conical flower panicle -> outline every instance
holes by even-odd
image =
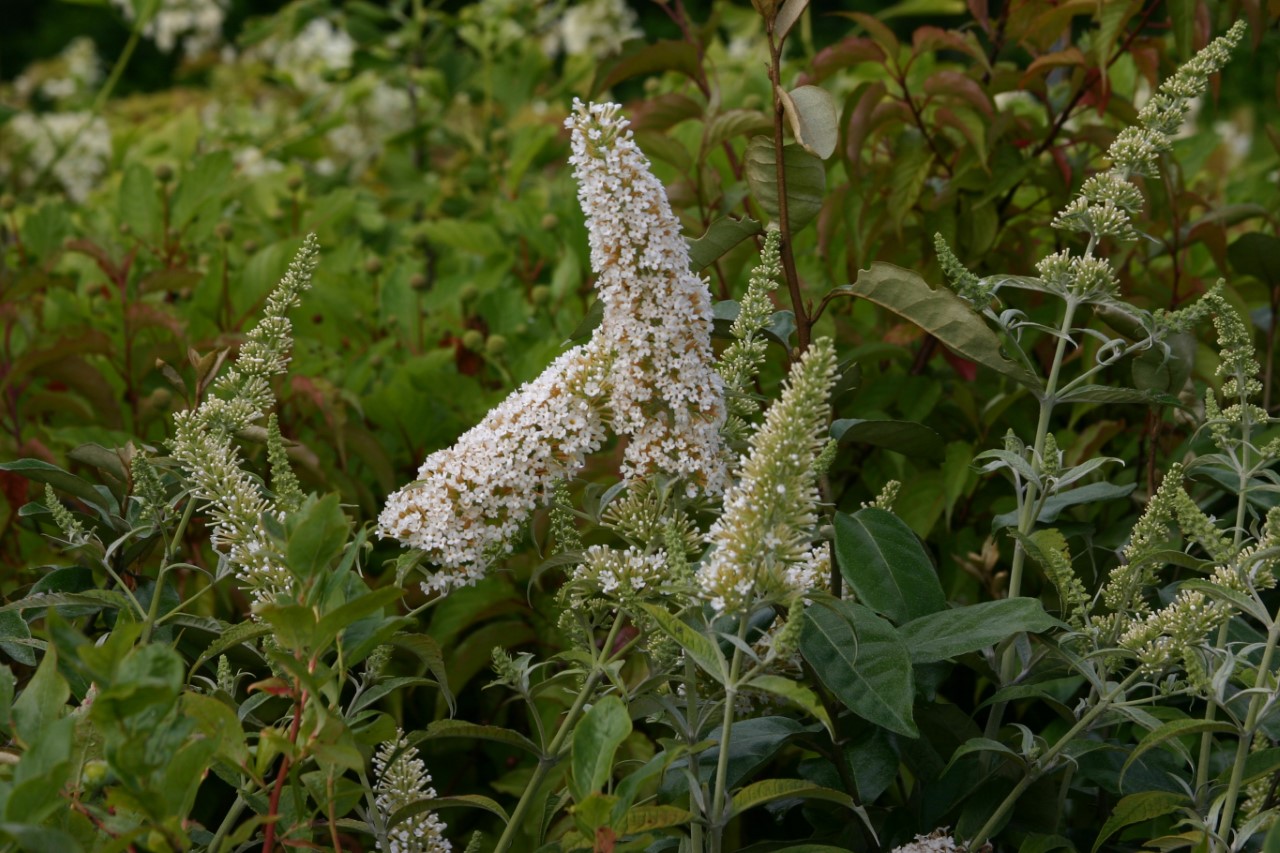
[[[719,435],[725,416],[722,381],[713,368],[711,299],[706,283],[691,271],[688,249],[665,192],[614,105],[575,103],[575,112],[565,121],[572,134],[572,164],[590,237],[591,260],[604,310],[602,322],[589,346],[610,366],[609,405],[614,431],[629,438],[624,457],[624,474],[630,478],[659,472],[686,477],[712,494],[722,490],[726,473]]]
[[[375,787],[375,804],[384,822],[389,820],[398,810],[420,800],[437,798],[437,791],[431,786],[432,778],[418,754],[417,749],[409,744],[402,731],[397,730],[397,737],[382,744],[374,756],[374,768],[377,779]],[[443,834],[447,827],[435,813],[420,812],[390,828],[387,834],[388,842],[385,846],[379,841],[379,849],[385,853],[450,853],[452,846]]]
[[[726,491],[723,514],[712,526],[707,537],[715,548],[699,569],[698,578],[703,594],[717,612],[736,612],[765,597],[787,598],[811,587],[821,558],[810,545],[817,521],[816,505],[818,497],[814,459],[825,444],[829,408],[828,397],[837,370],[834,349],[830,339],[819,339],[792,368],[781,396],[767,411],[762,427],[754,434],[737,474],[737,482]]]
[[[606,426],[627,439],[622,473],[629,479],[664,474],[685,479],[690,491],[721,492],[727,473],[719,432],[725,416],[722,382],[712,368],[710,295],[705,283],[690,272],[689,254],[663,189],[614,106],[575,104],[575,113],[565,122],[572,132],[573,163],[590,236],[591,256],[604,309],[602,322],[591,341],[562,355],[543,374],[517,391],[451,447],[429,455],[419,470],[419,479],[390,496],[379,520],[379,532],[421,550],[442,569],[423,588],[442,592],[478,581],[491,560],[508,549],[534,509],[552,495],[557,482],[571,478],[606,438]]]

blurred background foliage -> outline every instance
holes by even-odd
[[[522,381],[532,378],[580,331],[592,294],[585,234],[569,172],[563,120],[573,96],[619,99],[693,240],[718,227],[700,254],[717,300],[740,297],[757,251],[756,223],[766,218],[745,174],[750,137],[771,131],[767,41],[751,4],[540,0],[424,1],[164,2],[149,32],[133,25],[146,1],[5,2],[0,42],[0,458],[40,457],[96,480],[129,475],[118,448],[165,445],[171,412],[195,404],[210,354],[235,347],[307,231],[316,231],[324,249],[314,288],[294,318],[297,343],[278,418],[305,489],[337,489],[359,520],[373,518],[385,496]],[[1280,406],[1276,343],[1280,296],[1280,6],[1260,0],[968,0],[814,3],[788,44],[783,82],[823,86],[838,103],[838,146],[810,181],[814,203],[794,245],[805,296],[846,366],[835,417],[895,422],[892,428],[849,430],[830,474],[832,501],[855,508],[893,478],[905,484],[896,509],[927,545],[951,600],[974,602],[1001,594],[1011,544],[992,525],[1013,503],[1007,486],[971,470],[974,454],[999,445],[1007,429],[1032,433],[1036,409],[1028,395],[947,351],[917,328],[837,291],[873,261],[893,262],[941,283],[932,236],[941,232],[975,273],[1025,273],[1063,238],[1048,226],[1159,80],[1238,17],[1251,22],[1248,40],[1146,186],[1145,238],[1112,252],[1126,298],[1143,307],[1179,307],[1224,276],[1229,299],[1253,319],[1272,413]],[[1102,453],[1127,460],[1114,499],[1069,507],[1058,525],[1111,559],[1160,473],[1198,442],[1184,409],[1080,402],[1053,428],[1069,465]],[[526,587],[547,522],[539,516],[517,567],[435,607],[428,630],[445,649],[454,693],[487,668],[493,645],[554,651],[560,640]],[[36,517],[22,517],[29,481],[0,471],[0,594],[19,595],[49,571]],[[518,789],[496,747],[492,766],[435,763],[441,790]],[[1215,354],[1193,341],[1190,376],[1147,377],[1194,409],[1193,383],[1214,383]],[[233,622],[247,605],[225,588],[196,607]],[[469,719],[504,716],[499,696],[475,694]],[[381,544],[371,564],[376,585],[394,579],[380,564],[397,550]],[[194,563],[218,560],[193,524]],[[764,381],[777,381],[789,352],[777,345]],[[402,708],[407,726],[433,718],[432,707]],[[1040,306],[1033,294],[1018,307],[1034,319]]]

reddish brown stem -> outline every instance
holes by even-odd
[[[282,756],[281,763],[269,802],[266,827],[264,835],[263,853],[272,853],[275,841],[275,829],[280,799],[285,781],[289,773],[291,763],[288,754]],[[296,744],[306,697],[306,691],[301,691],[296,702],[294,717],[290,727],[289,740],[291,744]]]
[[[780,233],[780,256],[796,322],[797,336],[797,356],[807,350],[811,341],[812,323],[803,300],[792,248],[787,197],[784,155],[784,134],[785,114],[780,95],[780,71],[782,52],[782,41],[776,39],[772,19],[767,26],[771,57],[769,72],[772,89],[774,116],[775,171],[778,200],[778,222]]]

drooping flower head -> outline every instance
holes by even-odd
[[[575,100],[575,112],[565,121],[572,134],[572,163],[590,236],[591,261],[604,310],[603,319],[589,347],[611,368],[608,399],[614,431],[628,438],[623,471],[628,478],[659,472],[683,476],[712,493],[722,491],[726,472],[718,433],[725,417],[722,382],[713,368],[711,299],[706,283],[691,271],[688,249],[663,188],[613,104],[584,105]]]
[[[566,124],[572,131],[573,164],[590,236],[591,259],[603,308],[603,320],[590,341],[563,354],[543,374],[517,391],[451,447],[429,455],[419,470],[419,479],[390,496],[379,520],[379,532],[423,551],[442,570],[423,586],[443,593],[481,578],[490,560],[508,550],[533,510],[551,496],[557,482],[572,477],[606,438],[606,426],[627,439],[622,472],[628,480],[662,474],[684,479],[689,491],[721,492],[727,473],[719,432],[725,416],[722,382],[712,368],[710,295],[705,283],[691,272],[688,251],[663,189],[614,106],[577,104]]]

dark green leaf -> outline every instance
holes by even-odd
[[[1017,633],[1040,633],[1062,624],[1046,613],[1038,598],[1019,597],[985,602],[930,614],[907,623],[899,628],[899,635],[909,652],[913,663],[920,664],[944,660],[993,645]]]
[[[575,800],[580,802],[588,795],[601,791],[612,776],[615,752],[632,730],[632,723],[625,706],[617,696],[608,695],[596,702],[573,729],[570,784]]]
[[[1089,503],[1098,503],[1128,496],[1135,488],[1136,484],[1119,485],[1103,482],[1090,484],[1055,495],[1047,499],[1036,521],[1040,523],[1049,524],[1057,520],[1063,510],[1072,506]],[[993,521],[993,532],[1008,527],[1013,527],[1018,524],[1017,511],[997,515]]]
[[[820,211],[825,197],[826,175],[822,161],[794,143],[783,148],[783,160],[785,172],[788,221],[792,233],[797,232],[814,219]],[[745,170],[752,194],[767,214],[776,221],[780,218],[775,152],[773,142],[769,137],[758,136],[751,140],[745,153]]]
[[[37,662],[34,650],[30,643],[32,636],[28,624],[18,611],[0,611],[0,650],[16,661],[27,666],[35,666]]]
[[[894,627],[863,605],[824,597],[817,600],[806,610],[800,645],[801,652],[826,686],[852,711],[871,722],[908,737],[917,737],[917,731],[912,715],[914,681],[910,658]]]
[[[803,798],[824,800],[842,805],[852,810],[857,808],[851,797],[846,793],[817,785],[806,780],[794,779],[768,779],[745,786],[733,796],[730,815],[734,816],[758,806],[781,799]]]
[[[775,675],[760,675],[745,683],[743,687],[762,691],[797,705],[821,722],[834,739],[836,735],[830,717],[814,692],[806,686],[791,679]]]
[[[331,493],[317,500],[311,498],[295,515],[290,517],[290,527],[286,550],[286,558],[290,569],[300,577],[308,578],[324,570],[341,552],[349,534],[350,523],[342,511],[336,494]]]
[[[913,531],[897,516],[878,508],[866,508],[852,515],[837,513],[835,519],[835,551],[841,572],[862,603],[900,624],[946,607],[946,599],[932,563]]]
[[[660,629],[678,643],[700,667],[723,683],[728,680],[728,665],[716,644],[706,636],[680,620],[662,607],[642,602],[639,606],[655,621]]]
[[[1125,797],[1118,802],[1096,838],[1092,848],[1092,853],[1096,852],[1110,836],[1121,828],[1175,812],[1181,808],[1193,805],[1185,794],[1161,791],[1146,791]]]
[[[967,302],[945,288],[934,289],[916,272],[877,261],[868,269],[860,272],[856,281],[840,289],[866,299],[891,311],[925,330],[957,354],[983,365],[1037,391],[1041,388],[1040,380],[1020,365],[1004,357],[999,339]]]
[[[697,272],[709,266],[736,246],[755,235],[761,233],[760,223],[748,218],[738,220],[726,217],[714,221],[703,236],[688,240],[691,270]]]
[[[868,420],[852,418],[835,420],[831,426],[831,437],[839,441],[869,444],[909,456],[940,461],[945,454],[945,446],[940,435],[932,429],[922,424],[910,421],[890,420]]]

